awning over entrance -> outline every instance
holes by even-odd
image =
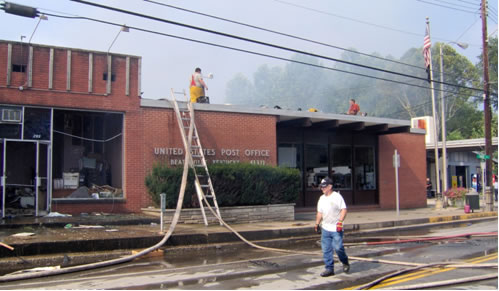
[[[314,129],[335,129],[377,134],[386,134],[407,132],[411,132],[410,121],[363,116],[355,116],[343,114],[337,114],[314,112],[306,112],[282,110],[273,110],[279,112],[279,119],[277,126],[281,128],[288,127],[302,127]]]

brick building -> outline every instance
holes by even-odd
[[[140,99],[141,57],[6,41],[0,41],[0,142],[1,204],[2,216],[13,214],[40,215],[53,211],[64,213],[99,212],[136,212],[152,204],[144,184],[145,177],[155,162],[165,162],[173,166],[183,164],[183,148],[171,101]],[[323,177],[329,174],[349,205],[388,208],[395,208],[395,184],[392,157],[395,148],[400,153],[401,163],[399,171],[402,208],[425,206],[425,175],[426,171],[424,131],[410,128],[410,122],[390,119],[296,111],[208,104],[195,104],[196,124],[209,163],[235,163],[244,162],[292,167],[300,169],[303,179],[301,195],[296,203],[299,207],[314,206],[320,194],[315,185]]]

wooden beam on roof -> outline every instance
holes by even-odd
[[[375,124],[377,125],[368,126],[364,128],[364,131],[374,133],[384,132],[388,131],[388,124]]]
[[[312,122],[310,118],[298,118],[292,120],[282,121],[278,122],[277,125],[279,127],[308,127],[312,126]]]
[[[410,132],[410,126],[398,126],[400,127],[389,128],[388,131],[380,133],[381,134],[388,134],[401,133],[405,133]]]
[[[344,129],[353,130],[357,131],[362,130],[365,128],[365,123],[363,122],[351,122],[353,123],[344,124],[339,126],[340,129]]]
[[[337,120],[329,120],[325,121],[322,121],[313,123],[312,127],[318,129],[324,129],[337,128],[339,124],[339,121]]]

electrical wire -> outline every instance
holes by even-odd
[[[123,135],[120,133],[110,138],[101,140],[87,138],[81,137],[83,136],[78,136],[63,132],[55,130],[53,130],[53,132],[68,136],[73,138],[77,138],[83,140],[95,142],[105,143],[110,141]]]
[[[469,9],[479,9],[480,5],[479,3],[474,3],[469,5],[472,5],[472,7],[458,4],[456,3],[450,2],[443,0],[434,0],[434,1],[442,3],[445,3],[446,5],[450,5],[454,7],[464,8]]]
[[[207,14],[196,11],[183,8],[159,2],[152,0],[143,0],[145,1],[154,4],[171,8],[211,18],[227,22],[244,26],[259,30],[276,34],[308,42],[316,44],[349,52],[390,62],[412,67],[423,70],[426,70],[426,68],[419,66],[402,62],[381,57],[370,54],[359,52],[355,50],[345,48],[321,42],[289,34],[268,29],[245,23]]]
[[[480,5],[480,0],[479,0],[476,2],[472,2],[464,0],[457,0],[457,1],[470,4],[473,5]]]
[[[476,11],[473,11],[462,9],[457,8],[449,6],[439,4],[427,1],[421,0],[416,0],[416,1],[432,5],[437,6],[454,10],[469,13],[473,14],[477,14],[480,12]]]
[[[475,21],[459,36],[456,40],[456,42],[468,32],[477,22],[480,18],[478,17],[476,17]]]
[[[415,68],[427,71],[427,68],[415,65],[381,57],[370,54],[359,52],[355,50],[349,49],[305,38],[264,28],[253,25],[216,16],[180,7],[167,4],[152,0],[143,0],[143,1],[162,6],[190,13],[207,17],[227,22],[244,26],[259,30],[276,34],[316,44],[345,51],[381,60],[398,64]],[[459,37],[456,41],[460,38],[476,23],[479,18],[477,18],[473,24]],[[440,70],[431,70],[435,73],[441,74]]]
[[[400,76],[420,80],[427,81],[427,79],[423,77],[419,77],[397,72],[360,64],[347,61],[335,58],[320,55],[304,51],[270,43],[247,38],[240,36],[217,31],[212,30],[183,23],[173,21],[153,16],[109,6],[82,0],[70,0],[79,3],[109,10],[116,12],[127,14],[151,20],[165,23],[213,34],[220,36],[231,38],[243,41],[287,51],[295,53],[302,54],[318,58],[337,62],[362,68]],[[481,89],[452,84],[433,80],[434,83],[440,83],[445,85],[481,91]]]
[[[166,243],[166,242],[171,236],[179,220],[186,187],[187,177],[189,167],[188,163],[184,163],[183,175],[175,212],[168,230],[163,237],[158,243],[135,254],[124,257],[93,263],[52,270],[30,273],[26,273],[15,275],[8,275],[0,276],[0,282],[6,282],[30,279],[39,278],[43,277],[77,272],[119,264],[129,262],[158,249]],[[185,159],[190,155],[186,150]]]
[[[169,37],[202,44],[236,51],[259,56],[271,58],[314,67],[349,74],[393,83],[415,87],[425,89],[430,89],[426,86],[420,85],[380,77],[334,68],[321,65],[312,64],[305,62],[271,55],[228,46],[207,42],[174,35],[127,25],[128,28],[140,31]],[[115,23],[98,19],[80,16],[76,17],[56,15],[55,14],[45,13],[45,14],[50,16],[71,19],[79,19],[93,21],[116,26],[124,26],[121,24]],[[444,89],[443,92],[455,93],[455,92]],[[456,85],[443,83],[449,86],[454,86]],[[468,89],[473,89],[464,86],[459,86]],[[442,91],[441,89],[435,88],[436,91]],[[427,81],[427,78],[418,78]],[[439,83],[438,81],[434,81],[435,83]],[[474,89],[475,90],[483,90],[481,89]]]
[[[377,24],[368,22],[361,20],[343,16],[336,14],[316,9],[311,8],[304,6],[296,4],[281,0],[273,0],[276,2],[287,5],[296,7],[305,10],[312,11],[318,13],[327,15],[343,19],[359,23],[375,27],[407,34],[416,36],[420,37],[424,37],[424,34],[417,33],[401,30],[395,28],[384,26]]]

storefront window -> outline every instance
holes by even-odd
[[[278,149],[278,166],[285,167],[300,169],[301,169],[301,145],[297,144],[285,143],[287,144],[279,144]]]
[[[63,110],[54,110],[53,173],[53,191],[52,198],[57,199],[79,199],[124,198],[122,170],[123,140],[122,136],[123,126],[123,115],[118,113],[105,113]]]
[[[352,174],[351,167],[352,163],[351,146],[340,146],[332,145],[330,154],[331,164],[331,177],[333,181],[334,185],[333,184],[334,189],[352,189]]]
[[[33,140],[50,140],[51,111],[50,109],[32,108],[26,107],[24,113],[25,111],[24,126],[24,139]]]
[[[328,174],[327,148],[327,145],[321,145],[309,144],[305,146],[305,152],[306,160],[305,159],[306,166],[306,182],[307,188],[316,188],[320,183],[321,179],[325,178]]]
[[[357,190],[372,190],[376,189],[376,176],[375,171],[374,148],[372,147],[355,147],[355,182]]]

